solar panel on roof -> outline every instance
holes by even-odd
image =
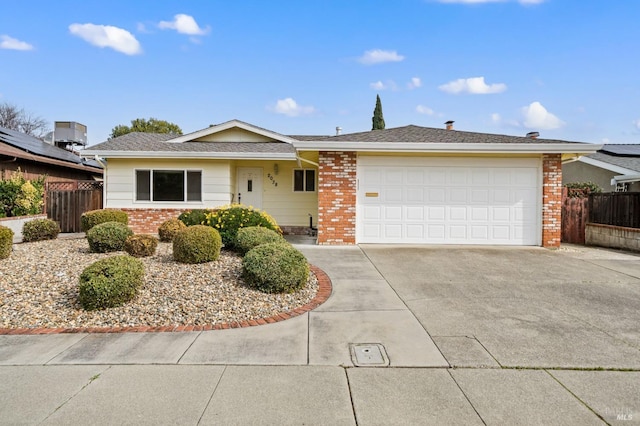
[[[626,156],[640,156],[640,144],[608,144],[603,146],[603,148],[599,151],[613,155]]]
[[[14,147],[33,154],[78,164],[82,164],[82,159],[78,156],[61,148],[56,147],[31,136],[5,128],[0,128],[0,141]]]

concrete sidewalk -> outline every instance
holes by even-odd
[[[640,420],[640,371],[579,370],[548,368],[504,368],[499,361],[513,357],[506,346],[496,346],[497,359],[473,336],[439,334],[432,339],[429,330],[445,331],[451,325],[472,330],[485,317],[476,318],[472,310],[467,319],[450,316],[467,312],[451,310],[442,322],[430,316],[421,301],[438,300],[394,274],[390,267],[399,260],[356,247],[325,247],[298,245],[311,262],[326,271],[333,283],[333,294],[325,304],[311,312],[283,322],[250,328],[180,333],[69,334],[26,336],[0,336],[0,424],[431,424],[598,424]],[[445,248],[438,258],[418,258],[427,272],[421,270],[415,260],[404,256],[405,267],[421,279],[431,279],[430,291],[443,292],[449,257],[456,256],[460,262],[479,260]],[[634,288],[635,259],[599,257],[590,252],[570,254],[589,258],[594,268],[625,268],[627,279],[616,281],[616,288]],[[381,344],[390,367],[355,367],[350,348],[351,344]],[[522,252],[553,269],[547,250]],[[495,278],[486,287],[493,297],[500,297]],[[624,359],[635,359],[631,351]],[[599,269],[588,270],[592,277]],[[459,287],[449,283],[453,292]],[[415,304],[416,314],[409,308]]]

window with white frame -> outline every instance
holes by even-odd
[[[172,202],[197,201],[202,201],[202,172],[191,170],[136,170],[136,192],[135,197],[136,201]]]
[[[293,188],[294,192],[315,192],[316,188],[316,171],[313,169],[294,169],[294,181]]]

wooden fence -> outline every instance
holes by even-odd
[[[97,209],[101,209],[103,205],[103,198],[102,183],[94,181],[76,181],[74,182],[52,182],[47,184],[45,204],[46,212],[48,217],[58,222],[63,233],[70,233],[81,232],[80,222],[80,218],[83,212]]]
[[[588,218],[589,222],[603,224],[625,227],[636,228],[640,228],[640,192],[614,192],[610,193],[590,194],[588,209],[589,213]]]
[[[585,244],[585,229],[588,218],[588,198],[584,197],[568,197],[567,188],[563,188],[561,227],[561,242],[579,244]]]

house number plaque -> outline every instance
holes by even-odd
[[[278,182],[276,181],[274,176],[270,173],[268,173],[267,176],[271,183],[276,187],[278,186]]]

